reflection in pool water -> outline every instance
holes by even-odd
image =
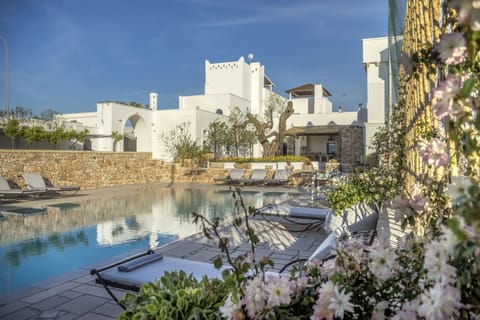
[[[25,216],[17,215],[9,215],[7,219],[0,222],[0,296],[55,276],[81,268],[87,268],[107,259],[124,256],[159,246],[201,231],[199,227],[191,223],[191,212],[197,212],[210,218],[231,216],[234,212],[234,199],[231,192],[200,189],[168,188],[159,188],[125,196],[104,198],[48,207],[46,214]],[[289,195],[281,193],[242,192],[245,203],[249,206],[260,207],[264,204],[286,200]]]

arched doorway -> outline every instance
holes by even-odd
[[[138,113],[130,116],[125,122],[123,135],[124,137],[123,144],[124,142],[124,151],[131,151],[146,152],[151,151],[151,127],[152,126],[148,127],[146,121]]]
[[[123,137],[124,151],[129,151],[133,152],[137,151],[137,139],[135,135],[134,125],[130,118],[129,118],[125,124]]]

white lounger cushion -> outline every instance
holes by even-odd
[[[348,226],[351,232],[370,230],[375,230],[376,228],[378,218],[378,214],[376,210],[363,203],[360,203],[356,205],[343,211],[342,215],[336,215],[333,211],[326,216],[325,221],[324,229],[327,234],[335,230],[341,226]]]
[[[325,219],[324,229],[327,234],[333,233],[333,231],[339,228],[343,225],[344,220],[342,216],[336,215],[332,209],[327,215]]]
[[[266,214],[276,215],[292,217],[300,218],[315,219],[325,219],[328,213],[332,210],[328,208],[301,207],[291,207],[286,205],[278,204],[274,204],[270,205],[264,207],[260,209],[260,212]]]
[[[333,254],[338,245],[338,237],[337,232],[331,232],[323,241],[320,245],[315,251],[309,258],[308,260],[309,262],[316,261],[321,261]]]
[[[169,272],[182,270],[189,274],[193,273],[194,277],[199,280],[205,275],[210,278],[221,278],[222,269],[216,269],[212,263],[204,263],[190,260],[168,257],[164,256],[162,259],[149,263],[129,272],[121,272],[116,268],[112,268],[101,272],[101,277],[106,280],[131,285],[139,286],[149,282],[153,282],[157,279],[164,275],[165,271],[169,271]]]

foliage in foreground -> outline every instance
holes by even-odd
[[[127,293],[122,302],[124,305],[129,306],[128,310],[120,315],[119,319],[123,320],[132,319],[177,319],[181,320],[186,319],[221,319],[218,310],[222,304],[227,291],[226,283],[218,279],[210,280],[205,278],[200,281],[196,280],[192,275],[187,275],[184,271],[178,272],[168,272],[154,283],[150,283],[142,286],[139,294]]]

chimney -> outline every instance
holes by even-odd
[[[150,93],[149,97],[150,97],[149,103],[150,105],[151,110],[157,110],[158,104],[158,94],[156,93]]]

